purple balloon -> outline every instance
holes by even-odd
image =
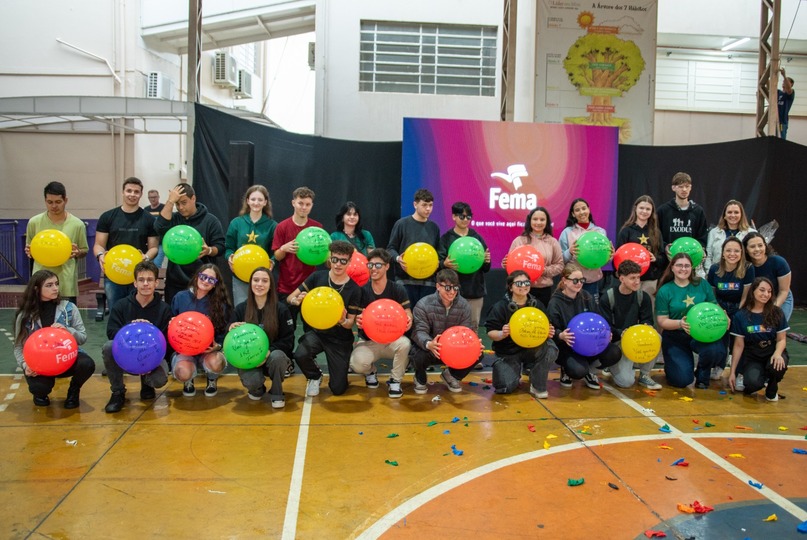
[[[611,340],[611,332],[610,327],[606,320],[597,313],[589,312],[584,312],[573,317],[569,323],[568,327],[574,334],[574,344],[571,348],[578,354],[589,357],[598,355],[607,348]]]
[[[165,357],[166,349],[166,341],[164,335],[157,327],[150,323],[140,322],[134,322],[126,325],[117,332],[112,344],[112,352],[114,360],[125,372],[140,375],[148,373],[158,367]]]

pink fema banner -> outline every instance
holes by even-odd
[[[420,188],[427,188],[435,195],[435,205],[431,218],[443,232],[454,226],[451,215],[451,205],[458,201],[465,201],[472,207],[473,219],[471,227],[480,233],[491,250],[493,267],[498,268],[513,239],[523,231],[526,215],[538,205],[548,209],[553,225],[553,234],[557,238],[565,227],[571,201],[582,197],[589,203],[595,223],[605,228],[613,242],[617,231],[616,219],[618,144],[617,128],[573,125],[405,118],[403,129],[402,186],[402,215],[412,215],[414,192]]]

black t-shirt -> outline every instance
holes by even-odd
[[[366,308],[372,302],[379,299],[390,299],[395,301],[400,304],[405,309],[411,309],[411,305],[405,287],[398,282],[388,280],[385,288],[380,294],[376,294],[372,288],[372,279],[361,288],[362,295],[362,299],[361,303],[362,309]],[[360,339],[365,340],[369,340],[364,331],[360,329],[359,334]]]
[[[146,207],[145,210],[151,215],[155,217],[160,214],[165,205],[161,202],[156,208],[152,208],[151,206]]]
[[[343,299],[344,305],[348,315],[357,315],[361,310],[362,292],[359,286],[351,279],[342,285],[336,285],[331,283],[328,270],[316,271],[307,278],[298,288],[301,292],[309,292],[318,287],[329,287],[337,291]],[[313,330],[319,334],[328,336],[341,341],[353,342],[353,331],[337,324],[333,327],[326,330]]]
[[[107,250],[118,245],[129,245],[145,253],[148,249],[148,238],[157,236],[154,227],[154,217],[141,208],[131,213],[124,212],[119,206],[103,213],[97,222],[96,231],[109,234],[106,246]]]

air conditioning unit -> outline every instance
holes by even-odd
[[[161,99],[170,100],[173,96],[173,81],[164,74],[160,72],[153,71],[148,73],[146,85],[146,98],[155,99]]]
[[[214,84],[225,87],[238,88],[238,77],[236,61],[231,55],[224,51],[217,51],[214,56],[213,79]]]
[[[251,98],[252,96],[252,74],[248,71],[244,69],[238,69],[238,86],[234,90],[234,97],[238,99]]]

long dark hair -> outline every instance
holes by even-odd
[[[752,283],[745,301],[742,308],[750,312],[755,308],[759,307],[753,293],[763,283],[767,283],[771,289],[771,296],[768,301],[762,306],[763,324],[770,329],[774,329],[780,324],[784,314],[782,310],[775,305],[775,301],[774,286],[771,280],[765,277],[757,277]]]
[[[213,270],[218,281],[207,295],[209,302],[209,307],[207,315],[213,324],[216,332],[222,332],[228,326],[232,304],[230,300],[226,285],[223,280],[222,274],[217,266],[211,263],[207,263],[200,266],[195,272],[191,278],[189,284],[189,288],[191,292],[195,297],[197,293],[198,276],[204,271],[209,269]]]
[[[344,232],[344,223],[343,219],[346,213],[348,213],[351,209],[355,211],[358,217],[357,223],[354,230],[354,235],[360,238],[362,237],[361,212],[355,201],[347,201],[340,209],[335,218],[336,231]]]
[[[546,217],[546,225],[544,229],[544,234],[551,236],[553,235],[552,224],[549,212],[545,207],[538,206],[530,211],[526,217],[524,230],[521,235],[529,240],[531,236],[532,231],[531,224],[531,220],[533,216],[536,212],[540,211],[544,213]]]
[[[647,225],[649,241],[651,252],[655,254],[659,253],[659,249],[661,244],[661,236],[656,211],[656,207],[652,198],[647,195],[642,195],[635,200],[629,217],[626,222],[622,225],[623,229],[636,223],[637,217],[636,209],[639,203],[646,203],[651,205],[652,209],[651,214],[647,221]]]
[[[41,293],[44,282],[54,277],[59,277],[54,272],[43,269],[36,272],[32,275],[20,300],[18,308],[15,313],[15,320],[20,317],[20,324],[18,333],[15,339],[15,345],[21,346],[27,338],[30,332],[30,327],[34,321],[40,319],[43,303],[41,299]],[[61,295],[52,302],[58,304],[61,300]]]
[[[766,258],[774,254],[776,254],[768,243],[765,237],[760,233],[756,231],[752,231],[744,236],[743,241],[743,247],[744,247],[747,260],[753,264],[752,258],[748,255],[748,245],[750,241],[755,238],[761,238],[765,246],[765,254]]]
[[[267,335],[270,341],[276,338],[279,332],[278,307],[278,299],[273,276],[271,270],[265,267],[258,267],[251,273],[249,283],[249,289],[247,295],[245,314],[245,322],[262,325],[264,331]],[[259,320],[259,310],[255,296],[251,286],[252,278],[258,272],[264,272],[268,275],[270,284],[266,302],[263,309],[263,317]]]
[[[569,213],[566,223],[566,227],[572,227],[578,223],[573,211],[575,205],[579,202],[584,202],[589,209],[590,212],[589,217],[589,223],[595,224],[594,218],[592,212],[591,214],[590,205],[585,199],[581,198],[577,198],[572,201],[570,206]]]
[[[675,279],[672,269],[676,262],[681,259],[686,259],[692,266],[690,270],[689,282],[694,285],[696,285],[700,282],[700,278],[697,275],[696,270],[689,255],[683,252],[679,252],[673,256],[658,283],[657,291],[665,284]]]

